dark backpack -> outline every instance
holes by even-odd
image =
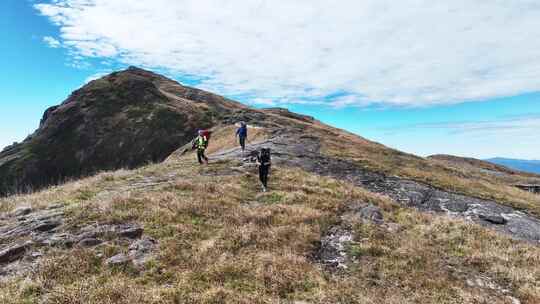
[[[271,162],[271,153],[270,148],[262,148],[260,152],[260,158],[259,160],[261,164],[265,165],[269,165]]]

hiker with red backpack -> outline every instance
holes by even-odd
[[[208,164],[208,159],[205,154],[205,151],[208,146],[209,140],[211,133],[207,130],[198,130],[198,135],[195,139],[192,147],[193,149],[197,149],[197,155],[198,161],[201,165],[204,164]]]

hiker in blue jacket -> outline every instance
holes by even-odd
[[[243,153],[245,150],[245,144],[247,136],[247,127],[246,123],[242,122],[240,122],[240,126],[237,130],[236,132],[236,136],[238,137],[240,145]]]

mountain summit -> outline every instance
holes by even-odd
[[[0,196],[39,188],[68,179],[91,174],[98,171],[122,168],[131,168],[150,162],[159,162],[192,138],[198,128],[209,128],[231,113],[246,109],[242,104],[198,89],[187,87],[157,74],[135,67],[131,67],[124,71],[113,73],[100,79],[92,81],[74,92],[62,103],[46,110],[37,130],[21,143],[6,148],[0,154]]]

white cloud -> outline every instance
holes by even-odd
[[[275,101],[269,99],[255,98],[251,100],[251,104],[252,103],[256,105],[260,105],[268,107],[273,107],[277,105]]]
[[[480,158],[505,157],[524,159],[539,159],[540,141],[537,140],[540,127],[540,112],[531,114],[508,116],[495,119],[479,121],[465,121],[422,123],[407,125],[399,125],[389,128],[377,130],[379,138],[383,138],[395,148],[424,156],[441,153]]]
[[[108,71],[103,71],[95,73],[89,76],[85,79],[84,84],[88,83],[89,82],[100,78],[112,72],[112,70],[106,70]]]
[[[377,104],[408,106],[423,106],[484,99],[540,90],[540,3],[536,0],[493,1],[483,0],[451,0],[443,1],[421,0],[342,0],[337,2],[328,0],[291,0],[254,1],[232,0],[56,0],[36,5],[37,9],[60,27],[62,43],[80,56],[119,60],[125,63],[165,69],[178,75],[194,75],[203,78],[202,87],[232,96],[240,95],[278,102],[307,103],[344,93],[349,97],[332,101],[334,106]]]
[[[422,123],[405,126],[398,126],[386,129],[390,131],[417,131],[420,129],[429,129],[446,131],[450,134],[462,134],[466,133],[473,134],[478,134],[483,136],[488,135],[496,135],[497,137],[504,138],[508,137],[509,135],[521,137],[537,137],[537,131],[540,130],[540,114],[528,114],[526,115],[519,115],[501,118],[492,120],[478,121],[438,122],[439,123]]]
[[[49,36],[45,36],[44,38],[43,36],[43,40],[49,47],[53,48],[57,48],[61,46],[61,42],[54,38]]]

